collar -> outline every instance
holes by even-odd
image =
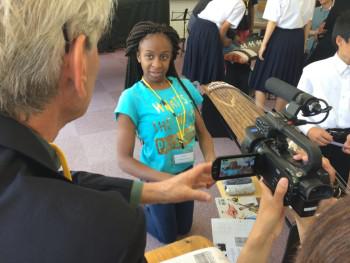
[[[342,76],[347,76],[345,75],[350,74],[350,66],[345,63],[339,56],[337,52],[333,57],[333,60],[336,71]]]
[[[47,168],[55,172],[59,169],[60,165],[57,156],[55,152],[45,140],[29,128],[18,122],[12,118],[6,117],[0,114],[0,145],[18,152],[43,165]]]

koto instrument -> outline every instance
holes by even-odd
[[[237,88],[224,82],[213,82],[208,85],[203,87],[204,92],[209,98],[213,103],[224,119],[228,126],[235,135],[239,144],[241,144],[245,136],[245,128],[249,126],[255,125],[256,118],[264,114],[263,110],[262,110],[257,107],[252,99]]]

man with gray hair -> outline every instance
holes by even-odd
[[[0,7],[0,226],[0,262],[7,262],[69,262],[144,262],[145,235],[145,225],[143,212],[137,205],[141,203],[157,203],[178,202],[192,199],[206,201],[210,199],[209,194],[195,189],[209,185],[211,164],[202,164],[187,172],[165,181],[153,183],[144,183],[115,178],[110,178],[96,174],[70,171],[62,152],[56,145],[52,144],[60,129],[66,124],[84,114],[91,99],[98,69],[97,41],[108,22],[114,0],[0,0]],[[58,170],[62,165],[62,172]]]

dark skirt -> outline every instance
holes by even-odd
[[[187,42],[182,75],[193,81],[197,81],[202,84],[206,84],[215,81],[220,81],[224,79],[224,67],[223,48],[221,40],[220,41],[219,31],[215,23],[199,18],[197,18],[192,26]]]
[[[249,86],[253,89],[265,92],[265,83],[268,78],[275,77],[280,79],[294,86],[297,85],[302,73],[304,56],[304,29],[286,29],[276,28],[273,33],[267,46],[264,55],[264,60],[257,59],[256,64],[251,76]]]

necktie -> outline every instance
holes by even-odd
[[[56,144],[52,143],[50,143],[50,145],[55,151],[58,157],[63,170],[63,174],[66,179],[70,181],[72,181],[72,177],[70,171],[66,158],[63,152]]]

